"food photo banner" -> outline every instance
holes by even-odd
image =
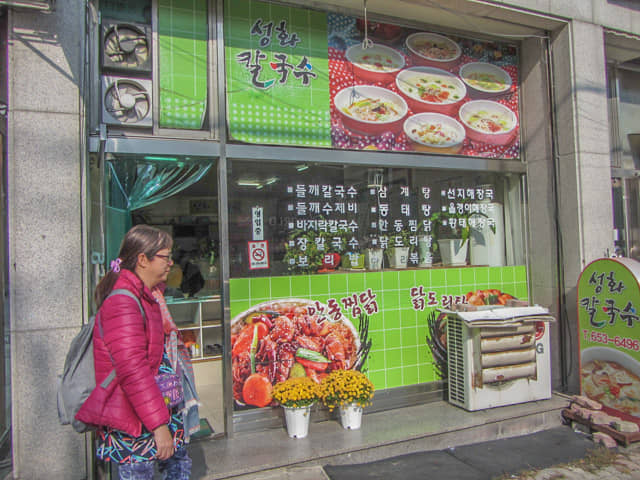
[[[338,369],[355,369],[365,372],[377,390],[437,381],[446,376],[446,348],[445,321],[436,308],[451,308],[453,304],[501,305],[511,298],[527,299],[527,275],[525,266],[509,266],[373,272],[249,278],[230,279],[232,370],[234,402],[236,410],[273,405],[270,396],[271,386],[292,377],[307,376],[319,382],[328,372]]]
[[[280,144],[362,150],[405,151],[460,155],[475,157],[515,159],[520,157],[519,116],[518,50],[513,44],[489,42],[368,21],[353,17],[266,4],[258,1],[225,1],[225,40],[229,134],[233,139],[249,143]]]

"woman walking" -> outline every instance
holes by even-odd
[[[168,401],[177,393],[164,391],[167,382],[158,379],[184,375],[178,363],[172,363],[165,347],[165,333],[162,313],[153,291],[163,287],[172,264],[171,251],[173,241],[167,232],[145,225],[137,225],[127,232],[121,246],[118,258],[111,262],[111,269],[96,287],[95,298],[99,308],[94,333],[94,361],[97,386],[75,417],[84,422],[98,426],[96,454],[98,458],[119,463],[119,475],[122,480],[152,479],[156,462],[165,479],[176,480],[189,479],[191,468],[191,461],[186,450],[183,414],[185,410],[184,400],[174,406]],[[101,386],[113,371],[116,379],[105,387]],[[136,296],[122,294],[123,289]]]

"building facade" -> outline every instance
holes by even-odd
[[[318,345],[333,368],[365,367],[379,394],[375,409],[441,399],[446,384],[439,369],[437,307],[477,301],[498,303],[504,294],[549,307],[557,321],[550,330],[553,387],[566,392],[579,389],[576,280],[589,261],[615,253],[636,256],[638,187],[635,157],[635,59],[640,57],[640,7],[627,0],[556,1],[346,1],[282,2],[202,0],[187,2],[152,0],[90,2],[67,0],[50,5],[39,2],[2,2],[6,27],[6,122],[4,159],[6,233],[6,393],[14,478],[88,478],[94,469],[90,440],[57,423],[55,403],[56,382],[69,342],[93,310],[92,289],[116,254],[121,237],[132,224],[149,223],[172,232],[177,268],[169,279],[169,306],[194,356],[204,414],[216,431],[229,435],[282,422],[269,408],[248,404],[242,390],[250,372],[237,347],[240,334],[255,317],[271,326],[278,316],[325,315],[341,327],[338,350]],[[450,232],[470,225],[467,257],[446,266],[442,218]],[[265,352],[263,374],[274,382],[289,375],[281,361],[270,363]],[[42,437],[56,441],[56,449],[42,448]]]

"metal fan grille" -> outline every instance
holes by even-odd
[[[127,80],[117,80],[106,90],[104,101],[106,111],[117,120],[122,123],[133,124],[143,121],[149,114],[151,107],[151,100],[148,92],[141,86],[133,81]]]
[[[114,67],[129,69],[140,69],[145,68],[149,60],[149,48],[148,39],[144,30],[132,25],[114,25],[107,30],[104,39],[104,55],[113,68]]]

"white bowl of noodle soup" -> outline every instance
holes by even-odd
[[[363,48],[361,44],[355,44],[348,48],[345,53],[345,57],[353,66],[354,71],[357,76],[365,80],[373,82],[380,82],[387,83],[394,80],[395,74],[405,66],[405,59],[399,52],[387,46],[376,44],[368,48]]]
[[[357,134],[368,135],[379,135],[387,131],[395,133],[401,131],[404,118],[408,112],[408,105],[401,96],[390,90],[381,87],[364,85],[345,87],[334,96],[334,104],[338,113],[342,119],[344,126],[349,130]]]
[[[507,107],[497,102],[486,100],[474,100],[461,105],[459,112],[459,117],[466,130],[468,138],[473,141],[481,142],[501,146],[506,145],[514,140],[517,124],[517,118],[514,112]]]
[[[466,96],[466,88],[464,83],[455,75],[447,71],[437,68],[420,66],[403,69],[396,75],[396,86],[413,112],[435,112],[452,116],[456,114]]]
[[[583,394],[608,406],[636,417],[640,417],[640,362],[624,352],[612,348],[602,347],[588,347],[581,352],[581,366],[580,370],[581,388]]]
[[[511,89],[512,83],[510,75],[504,70],[498,66],[489,63],[481,62],[474,62],[461,66],[458,74],[467,87],[467,90],[472,98],[488,98],[500,96],[504,96]]]
[[[414,149],[413,150],[433,153],[452,154],[458,153],[462,148],[465,137],[465,129],[458,121],[451,117],[442,114],[434,113],[420,113],[407,118],[404,124],[404,132]]]
[[[410,53],[412,58],[416,64],[446,69],[454,67],[458,62],[462,53],[460,46],[452,40],[442,35],[428,32],[420,32],[409,35],[406,39],[405,44]]]

